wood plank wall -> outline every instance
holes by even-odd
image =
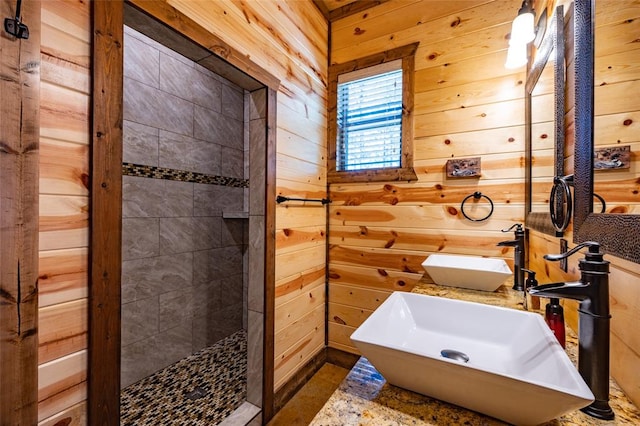
[[[84,401],[86,397],[87,355],[88,232],[89,182],[88,170],[89,158],[90,52],[90,3],[77,0],[42,1],[42,45],[41,106],[40,204],[39,323],[40,327],[39,350],[39,395],[38,418],[41,425],[85,423]]]
[[[51,0],[42,2],[42,70],[40,195],[40,313],[39,419],[41,425],[86,424],[87,304],[88,266],[88,191],[90,76],[90,3],[79,0]],[[170,1],[172,5],[211,31],[281,80],[277,103],[277,193],[284,196],[317,198],[326,197],[326,92],[328,23],[312,2],[287,1],[251,2],[216,1],[206,2]],[[291,204],[278,206],[276,214],[276,295],[275,390],[325,346],[325,245],[326,209],[318,204]]]
[[[420,41],[416,62],[416,163],[419,179],[417,183],[332,185],[329,236],[329,346],[357,353],[349,339],[350,333],[394,290],[409,290],[421,278],[420,262],[433,252],[502,256],[511,260],[511,251],[494,247],[496,242],[508,238],[498,230],[522,219],[523,207],[524,70],[510,71],[503,67],[510,23],[521,2],[440,2],[391,0],[367,11],[333,22],[331,36],[331,63],[340,63],[406,43]],[[597,2],[596,35],[596,144],[607,146],[631,144],[632,166],[627,172],[599,172],[595,183],[607,197],[608,211],[638,212],[638,148],[639,98],[627,94],[638,92],[638,50],[639,1]],[[640,334],[635,326],[640,317],[640,266],[611,256],[612,374],[635,403],[640,401]],[[556,264],[543,261],[543,254],[559,252],[559,239],[532,231],[529,244],[529,267],[537,271],[541,283],[580,278],[575,255],[566,274]],[[459,213],[459,199],[477,189],[490,196],[496,204],[495,213],[488,221],[478,224],[466,222]],[[536,177],[553,175],[553,145],[541,135],[551,132],[551,117],[541,116],[534,131]],[[448,158],[482,156],[482,175],[481,179],[452,181],[444,178],[444,164]],[[572,173],[573,117],[568,110],[566,127],[567,150],[566,173]],[[544,206],[549,194],[548,178],[534,182],[534,202]],[[568,323],[577,330],[577,305],[567,304]],[[551,11],[561,3],[568,12],[571,1],[545,1]],[[567,90],[567,105],[573,100],[573,81],[569,78]],[[570,41],[565,52],[569,58],[573,51]],[[565,238],[572,242],[571,227]],[[574,72],[568,63],[568,76]],[[565,36],[572,41],[573,32]]]
[[[595,172],[595,191],[606,199],[608,213],[637,213],[640,200],[639,194],[640,158],[638,154],[640,135],[638,131],[640,115],[640,98],[628,95],[640,91],[640,47],[636,41],[640,30],[640,0],[630,0],[622,2],[596,1],[595,56],[595,115],[594,130],[596,147],[623,145],[631,145],[631,164],[629,169]],[[636,405],[640,404],[640,332],[637,327],[640,316],[640,265],[612,256],[605,256],[610,262],[610,303],[612,316],[611,327],[611,374]],[[580,276],[578,265],[579,255],[570,257],[568,272],[562,271],[556,262],[547,262],[541,257],[547,253],[559,253],[559,239],[533,231],[529,236],[529,267],[536,271],[540,283],[577,280]],[[566,153],[565,172],[570,174],[573,169],[573,113],[572,104],[574,83],[572,61],[568,59],[567,96],[569,108],[566,115]],[[568,323],[575,331],[578,327],[577,303],[567,302],[565,311]],[[571,226],[564,237],[570,242],[569,247],[573,247],[573,234]],[[567,27],[567,38],[572,41],[573,29],[570,23]],[[569,42],[567,48],[569,58],[573,49]],[[594,199],[594,209],[600,209],[600,204]]]
[[[513,249],[495,246],[499,241],[513,239],[513,234],[500,231],[524,220],[524,69],[508,70],[504,68],[511,23],[520,5],[521,1],[474,1],[436,2],[425,0],[390,0],[368,10],[333,22],[331,30],[331,63],[341,63],[413,42],[420,42],[416,55],[415,88],[415,166],[419,181],[408,183],[340,184],[330,186],[329,261],[329,346],[351,352],[358,352],[348,338],[358,325],[394,290],[410,291],[421,278],[430,283],[428,275],[423,276],[421,264],[431,253],[470,254],[505,258],[512,265]],[[495,203],[493,215],[485,222],[473,222],[465,219],[460,208],[461,200],[479,190]],[[482,173],[480,178],[446,179],[445,164],[449,158],[481,157]],[[481,217],[489,213],[486,202],[471,202],[464,205],[470,217]]]

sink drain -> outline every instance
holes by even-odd
[[[456,350],[448,349],[445,349],[441,350],[441,356],[447,358],[466,363],[470,360],[469,356],[462,352]]]

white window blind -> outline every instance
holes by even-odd
[[[336,165],[338,171],[349,171],[380,168],[394,168],[401,167],[402,144],[402,61],[398,60],[341,75],[338,80],[337,99],[337,152]]]

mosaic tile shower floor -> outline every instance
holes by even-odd
[[[239,331],[217,343],[175,363],[121,390],[121,426],[162,425],[176,425],[193,426],[218,424],[244,402],[246,398],[247,339],[245,331]]]

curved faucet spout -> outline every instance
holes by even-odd
[[[575,282],[564,282],[541,285],[528,288],[529,293],[534,296],[553,298],[565,298],[582,301],[590,298],[590,284],[577,281]]]

